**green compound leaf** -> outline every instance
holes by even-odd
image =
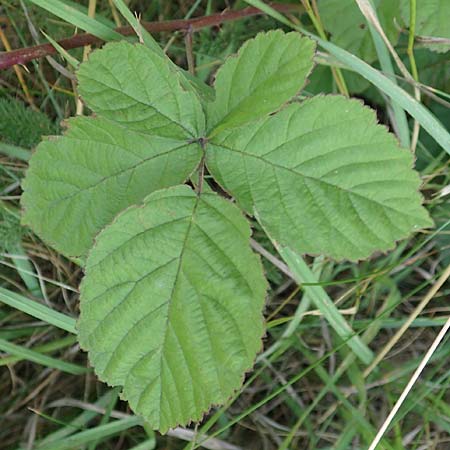
[[[87,261],[86,275],[81,286],[81,315],[78,323],[80,344],[87,352],[98,376],[111,385],[123,385],[123,397],[128,400],[134,412],[144,417],[153,428],[164,432],[177,425],[200,419],[213,404],[224,403],[241,384],[244,372],[250,368],[260,347],[263,331],[262,310],[265,296],[266,284],[259,259],[249,248],[250,227],[236,206],[214,194],[203,194],[199,197],[186,185],[153,192],[142,204],[126,210],[113,223],[100,233]]]
[[[315,49],[315,45],[313,41],[294,32],[286,34],[279,30],[263,33],[259,33],[255,38],[248,41],[242,46],[237,55],[228,58],[216,75],[215,86],[216,96],[215,101],[209,104],[207,108],[207,120],[209,131],[214,128],[223,129],[228,127],[239,126],[258,119],[278,109],[300,91],[313,67],[313,57]]]
[[[173,70],[167,60],[141,44],[133,45],[125,42],[107,44],[100,50],[93,52],[88,61],[82,64],[77,74],[80,86],[79,91],[89,107],[98,114],[124,125],[131,129],[161,136],[184,138],[197,138],[203,135],[205,126],[203,110],[198,96],[192,91],[183,90],[181,83],[181,74]]]
[[[449,23],[450,19],[450,2],[447,0],[420,0],[416,6],[416,22],[415,35],[420,35],[424,40],[421,42],[432,51],[441,52],[446,52],[450,50],[450,27]],[[402,18],[408,27],[410,22],[410,0],[401,0],[400,5]],[[439,38],[443,38],[441,42]]]
[[[426,211],[421,205],[421,197],[418,191],[420,179],[412,169],[413,159],[409,151],[400,149],[394,137],[384,127],[376,125],[375,113],[357,101],[338,96],[319,96],[299,104],[293,104],[276,115],[244,127],[223,131],[211,140],[207,154],[207,166],[217,181],[234,196],[243,208],[254,214],[274,239],[301,253],[324,254],[337,258],[356,259],[367,257],[376,250],[386,250],[392,247],[396,240],[406,237],[410,232],[432,224]]]
[[[65,136],[42,142],[33,156],[23,186],[22,204],[24,208],[23,223],[30,225],[39,236],[65,255],[75,257],[84,255],[92,247],[94,236],[123,209],[140,201],[152,191],[180,183],[189,177],[200,161],[202,152],[198,144],[171,138],[147,135],[126,129],[107,119],[82,117],[69,120],[69,128]]]
[[[41,143],[31,159],[23,189],[24,220],[47,242],[66,255],[85,258],[88,253],[86,274],[81,287],[81,313],[78,325],[80,341],[101,380],[120,387],[133,410],[161,432],[199,418],[213,405],[224,403],[241,384],[244,374],[252,365],[263,335],[262,311],[267,285],[259,259],[249,247],[250,227],[236,206],[218,196],[207,185],[200,196],[187,186],[167,187],[183,183],[204,160],[216,181],[233,194],[241,207],[256,217],[275,240],[299,252],[327,254],[337,258],[357,259],[391,247],[410,232],[431,224],[418,192],[420,179],[412,169],[413,155],[399,148],[393,136],[376,123],[374,113],[357,102],[337,96],[319,97],[281,109],[301,89],[312,66],[314,43],[296,34],[278,31],[260,34],[244,46],[236,57],[228,59],[216,77],[216,99],[207,105],[208,136],[201,98],[168,59],[140,45],[113,43],[92,54],[79,70],[80,93],[98,117],[71,119],[65,136]]]
[[[361,12],[355,0],[319,0],[318,4],[320,16],[324,27],[331,35],[331,41],[341,47],[369,62],[375,61],[377,57],[376,51],[370,31],[365,18]],[[393,46],[397,43],[399,34],[397,21],[399,20],[398,2],[390,0],[372,0],[382,27]]]

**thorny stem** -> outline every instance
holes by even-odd
[[[17,65],[13,65],[14,70],[27,100],[33,110],[38,110],[35,104],[32,96],[29,91],[25,80],[22,73],[22,69]],[[11,49],[9,42],[1,27],[0,28],[0,41],[3,45],[6,51],[9,52]]]
[[[235,11],[229,11],[191,19],[187,19],[142,23],[142,25],[147,31],[155,33],[160,32],[192,29],[193,32],[200,29],[216,26],[225,22],[237,20],[256,15],[263,15],[264,13],[257,8],[252,7],[248,7],[241,10]],[[58,53],[52,44],[44,44],[36,46],[0,53],[0,70],[11,67],[16,64],[24,64],[38,58]],[[68,50],[88,45],[102,42],[102,40],[93,35],[88,33],[83,33],[58,41],[58,44],[66,50]],[[299,9],[297,5],[290,4],[280,4],[276,3],[271,5],[275,10],[286,13],[296,11]],[[134,34],[133,28],[129,26],[115,28],[115,31],[125,36],[129,36]]]

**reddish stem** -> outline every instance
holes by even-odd
[[[248,7],[242,10],[219,13],[187,20],[175,20],[156,22],[145,22],[142,24],[148,31],[153,33],[166,31],[187,30],[191,29],[193,31],[218,25],[225,22],[237,20],[246,17],[263,14],[258,8]],[[54,46],[48,43],[6,52],[0,53],[0,70],[11,67],[16,64],[24,64],[38,58],[58,53]],[[102,40],[91,34],[87,33],[83,33],[58,41],[59,45],[68,50],[88,45],[102,42]],[[298,5],[278,4],[272,4],[271,7],[280,12],[290,12],[298,10]],[[116,28],[116,31],[124,36],[134,35],[133,28],[128,26]]]

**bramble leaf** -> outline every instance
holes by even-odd
[[[236,56],[229,57],[217,73],[214,86],[216,94],[215,101],[207,104],[207,117],[208,127],[210,131],[214,128],[224,129],[228,127],[239,126],[258,119],[277,110],[301,90],[313,66],[313,57],[315,49],[315,45],[313,41],[294,32],[286,34],[279,30],[258,34],[255,38],[248,41],[243,45]]]
[[[36,233],[62,253],[71,257],[82,256],[92,247],[94,237],[114,216],[125,208],[140,201],[152,191],[183,182],[197,166],[202,155],[199,144],[176,139],[149,135],[129,130],[107,119],[78,117],[69,121],[69,128],[65,136],[42,142],[31,159],[28,172],[23,184],[22,204],[24,208],[23,223],[31,225]]]
[[[412,231],[431,224],[418,192],[420,179],[412,169],[412,153],[399,148],[394,136],[376,122],[374,112],[355,101],[338,96],[318,97],[285,107],[301,89],[312,66],[314,42],[293,33],[274,31],[260,34],[244,46],[236,57],[229,58],[217,75],[215,101],[202,105],[205,100],[167,59],[141,45],[115,42],[92,54],[79,70],[80,92],[97,117],[71,119],[65,136],[42,142],[31,159],[23,188],[24,219],[44,240],[69,257],[88,256],[80,300],[79,339],[99,377],[111,385],[120,386],[132,409],[162,433],[177,425],[199,420],[212,405],[224,403],[240,385],[260,348],[263,331],[262,312],[267,284],[259,259],[249,247],[250,227],[238,208],[218,195],[203,179],[205,161],[213,178],[232,194],[242,208],[256,217],[271,237],[301,253],[317,253],[355,260],[388,248]],[[190,177],[200,194],[188,187],[178,185]]]
[[[432,224],[427,212],[421,205],[421,197],[418,191],[420,179],[412,169],[413,159],[409,151],[400,149],[394,137],[384,127],[376,125],[375,113],[357,101],[338,96],[319,96],[299,104],[293,104],[277,114],[247,126],[223,131],[212,139],[209,145],[206,163],[214,178],[236,198],[242,208],[255,215],[273,238],[301,253],[324,254],[337,258],[356,259],[367,257],[376,250],[386,250],[392,247],[396,240],[406,237],[410,232]]]
[[[192,91],[186,91],[181,86],[181,74],[171,70],[168,61],[143,45],[139,44],[133,45],[126,42],[105,44],[101,50],[93,52],[86,63],[82,64],[77,74],[80,94],[92,110],[103,117],[113,120],[131,129],[173,138],[197,138],[203,135],[205,126],[203,110],[198,96]]]
[[[155,192],[146,198],[142,205],[129,208],[99,235],[87,261],[86,275],[81,286],[81,314],[78,324],[80,345],[87,351],[99,377],[110,384],[123,386],[123,397],[128,400],[133,410],[144,417],[154,429],[164,432],[177,425],[200,419],[213,404],[225,402],[241,384],[244,372],[250,368],[260,347],[263,330],[262,314],[266,285],[259,259],[249,248],[250,227],[240,211],[229,202],[211,193],[198,195],[185,185]]]

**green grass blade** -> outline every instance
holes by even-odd
[[[85,410],[77,416],[67,424],[63,427],[55,431],[48,435],[39,442],[36,446],[36,448],[40,448],[48,444],[62,440],[66,437],[72,434],[78,430],[83,428],[93,419],[100,413],[88,410]],[[114,390],[109,390],[95,402],[95,406],[102,408],[106,407],[114,394]]]
[[[77,10],[85,15],[88,15],[89,7],[79,3],[79,0],[61,0],[65,3],[64,4]],[[110,28],[114,28],[116,26],[114,21],[102,15],[98,14],[96,14],[96,20],[102,23]],[[83,3],[87,3],[89,2],[85,2]]]
[[[42,354],[33,350],[17,345],[5,340],[0,339],[0,350],[23,359],[24,359],[52,368],[71,374],[76,375],[82,374],[88,371],[86,368],[51,357]]]
[[[101,418],[99,424],[100,425],[104,425],[108,423],[110,421],[111,413],[115,406],[119,397],[120,391],[121,391],[121,387],[117,387],[112,390],[113,394],[111,397],[110,402],[106,405],[105,412]],[[91,442],[87,450],[96,450],[99,443],[97,440]]]
[[[4,143],[5,142],[0,142],[0,153],[12,158],[18,159],[23,161],[27,161],[30,159],[31,155],[31,151],[27,149],[13,145]]]
[[[156,448],[156,442],[155,438],[150,438],[138,445],[131,448],[129,449],[132,450],[152,450]]]
[[[139,417],[131,417],[129,418],[119,420],[84,431],[75,434],[69,437],[67,437],[59,441],[53,441],[43,445],[37,446],[35,450],[70,450],[77,449],[81,446],[98,439],[106,439],[135,426],[143,425],[143,419]]]
[[[0,329],[0,338],[8,340],[12,340],[23,337],[28,337],[39,331],[49,330],[51,327],[43,326],[22,326],[18,330],[17,328],[13,329],[6,329],[4,330]]]
[[[72,335],[69,335],[64,338],[52,341],[42,345],[36,346],[33,350],[37,353],[47,353],[55,351],[60,349],[65,348],[76,343],[76,337]],[[10,364],[15,363],[24,359],[28,359],[24,356],[10,356],[4,357],[0,359],[0,366],[2,366]],[[5,340],[4,338],[0,340]]]
[[[32,316],[57,327],[74,334],[77,333],[75,326],[76,320],[66,315],[53,310],[50,308],[44,305],[1,287],[0,288],[0,301],[12,307]]]
[[[375,69],[365,62],[347,51],[329,42],[325,41],[301,27],[291,22],[284,16],[260,0],[245,0],[248,4],[257,8],[286,25],[304,34],[317,42],[322,48],[326,50],[342,63],[365,78],[382,91],[420,123],[421,125],[446,152],[450,154],[450,136],[448,132],[439,120],[425,107],[378,70]]]
[[[305,313],[310,309],[311,299],[305,291],[302,297],[293,316],[287,324],[279,339],[274,342],[268,349],[258,356],[257,360],[259,361],[271,355],[283,345],[298,329],[302,320],[303,320]],[[319,279],[323,266],[323,257],[316,257],[312,266],[312,272],[317,279]]]
[[[15,243],[17,244],[12,245],[8,248],[9,252],[15,256],[12,256],[13,262],[19,274],[27,288],[30,294],[38,298],[44,298],[36,275],[35,270],[20,242]]]
[[[397,81],[388,48],[387,47],[379,33],[370,22],[366,20],[370,31],[382,70],[392,81],[397,86]],[[390,105],[391,106],[394,118],[394,129],[395,129],[401,145],[407,148],[410,148],[410,135],[407,117],[403,109],[399,106],[397,102],[393,101]]]
[[[157,54],[161,56],[165,56],[164,52],[152,36],[146,29],[142,27],[140,21],[132,13],[126,4],[123,0],[113,0],[114,4],[118,10],[123,16],[131,26],[134,30],[137,36],[143,41],[146,46]]]
[[[319,285],[311,286],[303,286],[305,292],[309,297],[341,339],[353,350],[355,354],[363,363],[368,364],[371,362],[374,356],[371,350],[351,328],[336,307],[323,288]],[[287,248],[278,246],[277,249],[296,279],[299,284],[305,283],[319,283],[316,277],[302,258],[294,252]]]
[[[358,433],[357,422],[356,420],[352,419],[340,433],[339,437],[334,445],[333,450],[348,450],[352,445],[352,441],[357,433]]]
[[[79,10],[61,0],[29,0],[34,4],[53,14],[69,23],[106,41],[123,39],[123,36],[113,30],[112,28],[97,20],[88,16]]]
[[[45,32],[41,30],[42,33],[53,46],[57,51],[59,55],[65,59],[73,68],[77,69],[80,63],[75,57],[74,57],[66,50],[54,39],[46,33]]]
[[[368,442],[370,442],[376,432],[375,428],[357,408],[352,405],[352,404],[335,384],[334,376],[330,376],[324,366],[317,363],[315,356],[305,347],[302,345],[298,344],[299,348],[310,363],[318,376],[323,382],[325,384],[330,387],[330,390],[342,404],[346,408],[342,412],[347,421],[351,418],[355,420],[355,425],[358,429],[360,436]],[[279,450],[288,450],[289,445],[297,430],[297,426],[294,426],[284,441],[283,444],[279,446]],[[383,444],[381,448],[385,449],[394,450],[387,441],[383,440]]]

